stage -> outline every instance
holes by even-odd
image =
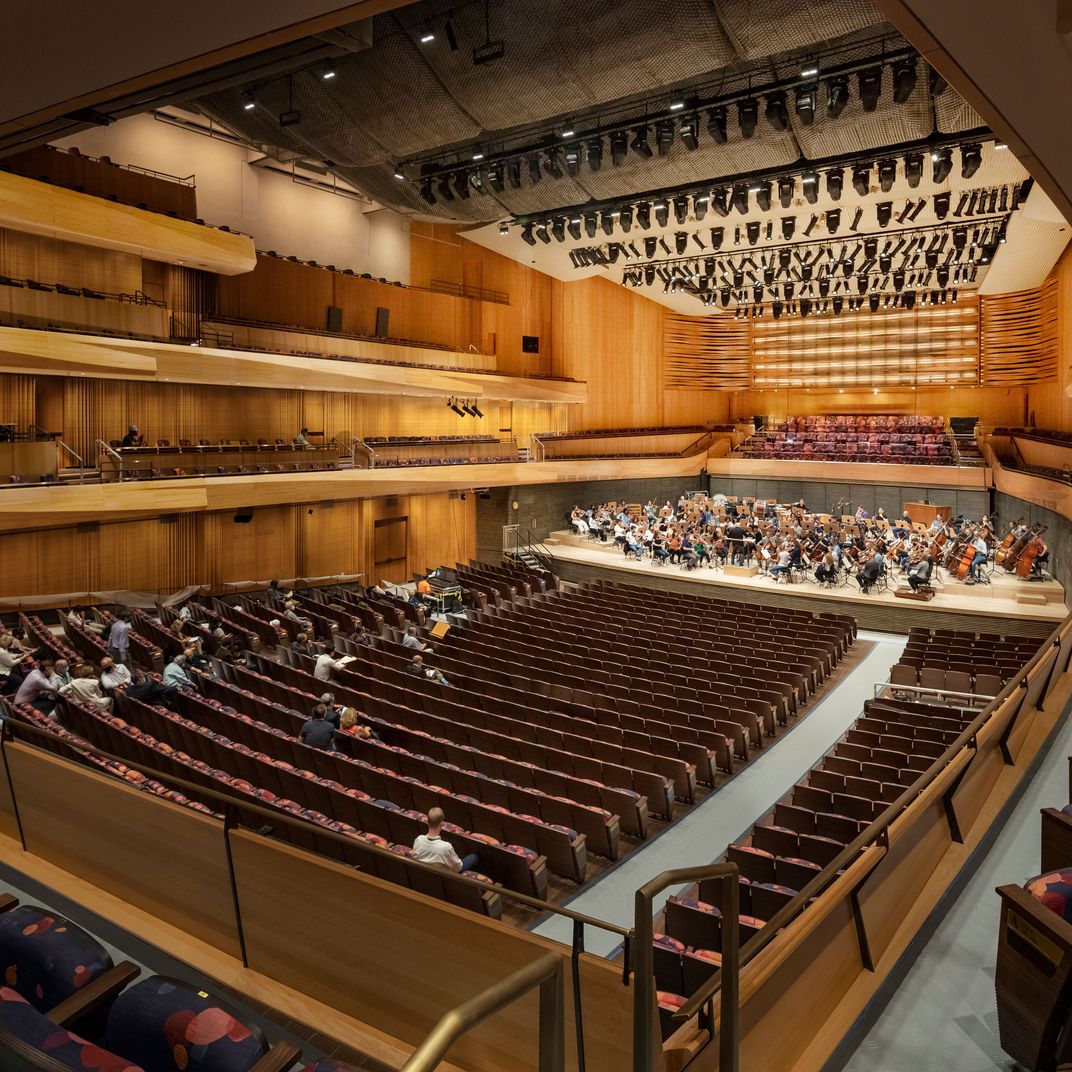
[[[722,569],[702,566],[690,572],[676,565],[654,566],[648,559],[641,562],[623,555],[614,544],[598,544],[568,531],[553,532],[545,542],[554,556],[557,573],[566,581],[591,581],[595,577],[751,601],[762,605],[793,606],[798,601],[810,610],[853,614],[862,627],[891,632],[907,632],[912,626],[1045,636],[1068,615],[1063,588],[1055,580],[1026,581],[995,568],[989,584],[968,585],[947,577],[944,570],[935,579],[935,598],[927,602],[904,599],[893,595],[900,573],[896,572],[887,591],[874,588],[868,596],[861,593],[854,580],[835,588],[819,587],[809,572],[804,581],[789,583],[758,574],[752,577],[727,575]]]

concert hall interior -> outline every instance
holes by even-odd
[[[0,102],[0,1069],[141,1072],[887,1072],[1072,1067],[1072,0],[1010,5],[991,0],[545,0],[309,0],[164,4],[150,10],[127,3],[12,7]]]

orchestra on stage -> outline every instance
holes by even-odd
[[[606,503],[585,508],[575,505],[569,517],[573,531],[595,542],[614,546],[625,555],[657,567],[676,565],[687,571],[709,568],[764,575],[788,583],[807,580],[829,588],[855,583],[863,593],[901,583],[895,594],[917,599],[932,599],[935,582],[953,580],[967,585],[988,584],[996,568],[1024,579],[1042,579],[1049,554],[1042,523],[1029,527],[1021,518],[999,529],[996,517],[984,516],[979,521],[935,515],[928,525],[907,508],[897,518],[889,518],[881,506],[873,516],[862,507],[846,512],[851,503],[840,499],[828,513],[810,511],[803,500],[785,505],[762,499],[692,493],[672,502],[636,504]]]

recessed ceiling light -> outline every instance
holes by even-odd
[[[420,38],[420,43],[429,43],[435,40],[435,33],[430,29],[422,31]]]
[[[478,151],[471,156],[474,161],[478,161],[484,159],[484,155],[482,151]]]
[[[685,106],[685,102],[680,100],[676,100],[670,103],[670,111],[677,111],[682,110]]]
[[[818,68],[813,66],[807,67],[801,70],[800,75],[802,78],[815,77],[818,73]]]
[[[1008,150],[1008,145],[1003,142],[995,143],[994,148],[996,150]]]

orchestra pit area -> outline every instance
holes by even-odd
[[[12,10],[0,108],[0,1069],[25,1072],[988,1072],[1072,1069],[1072,372],[1072,179],[1060,103],[1072,99],[1068,13],[1036,5],[852,2],[655,4],[654,0],[297,3],[217,9],[191,0],[101,27],[93,10]]]

